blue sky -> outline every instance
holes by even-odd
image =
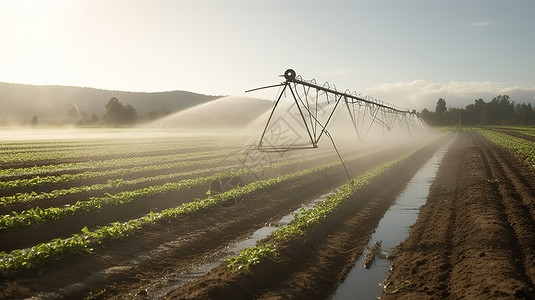
[[[499,94],[509,94],[515,102],[535,102],[535,1],[522,0],[404,1],[266,1],[214,1],[60,0],[39,1],[17,0],[0,0],[0,82],[81,86],[115,90],[151,92],[155,91],[184,90],[215,95],[243,95],[244,90],[280,82],[279,75],[291,67],[305,79],[334,83],[338,89],[362,92],[399,106],[418,109],[434,109],[438,97],[445,98],[449,106],[463,107],[480,97],[487,101]],[[273,100],[277,90],[254,93],[249,95]]]

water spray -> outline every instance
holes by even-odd
[[[413,131],[425,129],[426,125],[415,110],[404,109],[368,96],[349,91],[339,92],[333,84],[326,83],[322,85],[318,85],[315,79],[305,80],[292,69],[288,69],[281,76],[286,80],[278,84],[248,90],[246,93],[262,89],[277,87],[282,87],[277,97],[260,138],[257,148],[262,151],[284,151],[307,148],[317,148],[321,138],[325,135],[329,138],[343,165],[346,173],[350,177],[332,136],[328,131],[328,127],[340,113],[334,113],[343,106],[349,115],[352,125],[360,142],[367,136],[374,125],[382,127],[390,131],[397,126],[404,128],[411,135]],[[284,140],[270,138],[275,130],[279,130],[280,124],[288,115],[289,109],[296,108],[294,119],[304,130],[305,142],[297,143],[295,139],[290,143]],[[292,105],[283,114],[281,118],[274,118],[275,113],[280,107],[279,102],[284,98],[290,98]]]
[[[309,80],[304,80],[292,69],[287,69],[281,77],[285,78],[284,82],[277,84],[253,89],[246,92],[275,87],[282,87],[265,126],[258,145],[260,150],[285,150],[289,148],[302,148],[303,144],[295,145],[277,145],[270,141],[266,143],[266,135],[276,122],[272,119],[283,96],[289,94],[300,115],[300,119],[308,137],[307,147],[317,148],[319,142],[323,135],[329,136],[327,128],[334,120],[336,110],[342,105],[347,109],[351,122],[359,140],[363,140],[368,134],[373,125],[378,125],[390,131],[397,126],[401,126],[411,133],[416,129],[422,129],[426,127],[425,123],[415,110],[404,109],[368,96],[349,91],[339,92],[334,85],[327,83],[318,86],[315,79]],[[327,117],[321,118],[320,113]]]

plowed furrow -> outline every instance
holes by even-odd
[[[251,272],[232,272],[222,264],[204,276],[168,294],[168,299],[205,299],[209,298],[250,299],[324,299],[329,298],[363,251],[373,231],[388,208],[395,200],[396,196],[417,171],[446,140],[442,140],[416,153],[409,159],[394,166],[384,174],[373,179],[370,185],[358,191],[318,223],[310,226],[304,236],[293,236],[287,240],[278,242],[276,258],[261,261],[251,268]]]
[[[526,181],[526,175],[513,164],[504,163],[518,159],[512,156],[504,156],[502,160],[496,146],[483,142],[483,137],[477,133],[461,132],[456,143],[447,153],[431,187],[427,202],[421,209],[418,220],[412,228],[408,238],[399,248],[399,254],[393,263],[393,271],[389,279],[391,284],[381,298],[388,299],[505,299],[528,297],[533,290],[533,279],[531,273],[533,257],[533,236],[535,232],[529,210],[525,204],[527,200],[518,196],[523,193],[515,189],[515,185]],[[519,178],[509,177],[507,172],[515,173]],[[449,264],[444,258],[449,256]]]
[[[482,142],[480,146],[490,166],[490,173],[495,181],[495,189],[500,199],[505,217],[513,235],[512,239],[515,245],[514,250],[515,255],[518,260],[519,268],[530,280],[531,282],[535,282],[535,226],[534,217],[530,212],[530,204],[534,202],[533,196],[529,193],[516,174],[511,168],[506,160],[498,154],[496,149],[487,143]]]
[[[416,299],[437,298],[448,298],[450,294],[449,286],[452,268],[452,254],[454,250],[453,239],[456,229],[457,213],[456,209],[459,199],[459,186],[463,170],[463,161],[465,154],[464,148],[467,139],[462,136],[457,136],[450,146],[442,161],[448,163],[449,168],[440,168],[430,189],[427,203],[420,210],[417,222],[413,226],[407,238],[398,248],[398,255],[393,264],[393,272],[388,282],[388,292],[392,291],[406,280],[411,283],[411,293],[408,297]],[[420,274],[429,280],[423,281],[413,280],[415,274]],[[386,293],[382,296],[386,299],[396,298],[397,294]],[[441,180],[448,177],[452,180]],[[436,209],[438,205],[441,209]]]
[[[40,274],[30,273],[8,279],[14,284],[22,284],[29,287],[28,294],[20,295],[3,294],[8,297],[27,297],[40,292],[53,292],[71,284],[80,284],[81,288],[68,297],[80,297],[90,289],[95,290],[106,288],[107,297],[130,298],[162,280],[167,275],[171,277],[188,270],[190,266],[201,263],[209,256],[217,255],[218,251],[237,239],[243,239],[266,223],[272,222],[347,180],[340,167],[333,167],[320,174],[312,174],[270,190],[259,192],[241,199],[230,206],[218,206],[151,229],[144,230],[137,235],[122,241],[96,248],[93,255],[63,259],[59,264],[44,268]],[[377,157],[365,163],[372,165],[377,164],[382,159]],[[88,274],[108,274],[101,277],[92,277]],[[9,281],[1,287],[10,286]]]

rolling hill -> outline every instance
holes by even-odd
[[[30,121],[35,115],[41,121],[52,123],[60,123],[68,117],[68,112],[74,108],[79,112],[90,116],[94,115],[101,117],[105,112],[105,104],[113,97],[117,98],[124,105],[132,105],[140,115],[166,110],[172,113],[200,104],[208,102],[222,97],[223,96],[213,96],[183,91],[155,92],[151,93],[116,91],[79,87],[57,86],[42,86],[6,83],[0,83],[0,124],[19,124]]]

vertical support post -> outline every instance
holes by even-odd
[[[273,115],[275,110],[283,95],[288,84],[286,83],[279,96],[275,103],[270,115],[266,124],[263,132],[260,139],[258,146],[259,148],[262,147],[265,134],[267,130]]]

